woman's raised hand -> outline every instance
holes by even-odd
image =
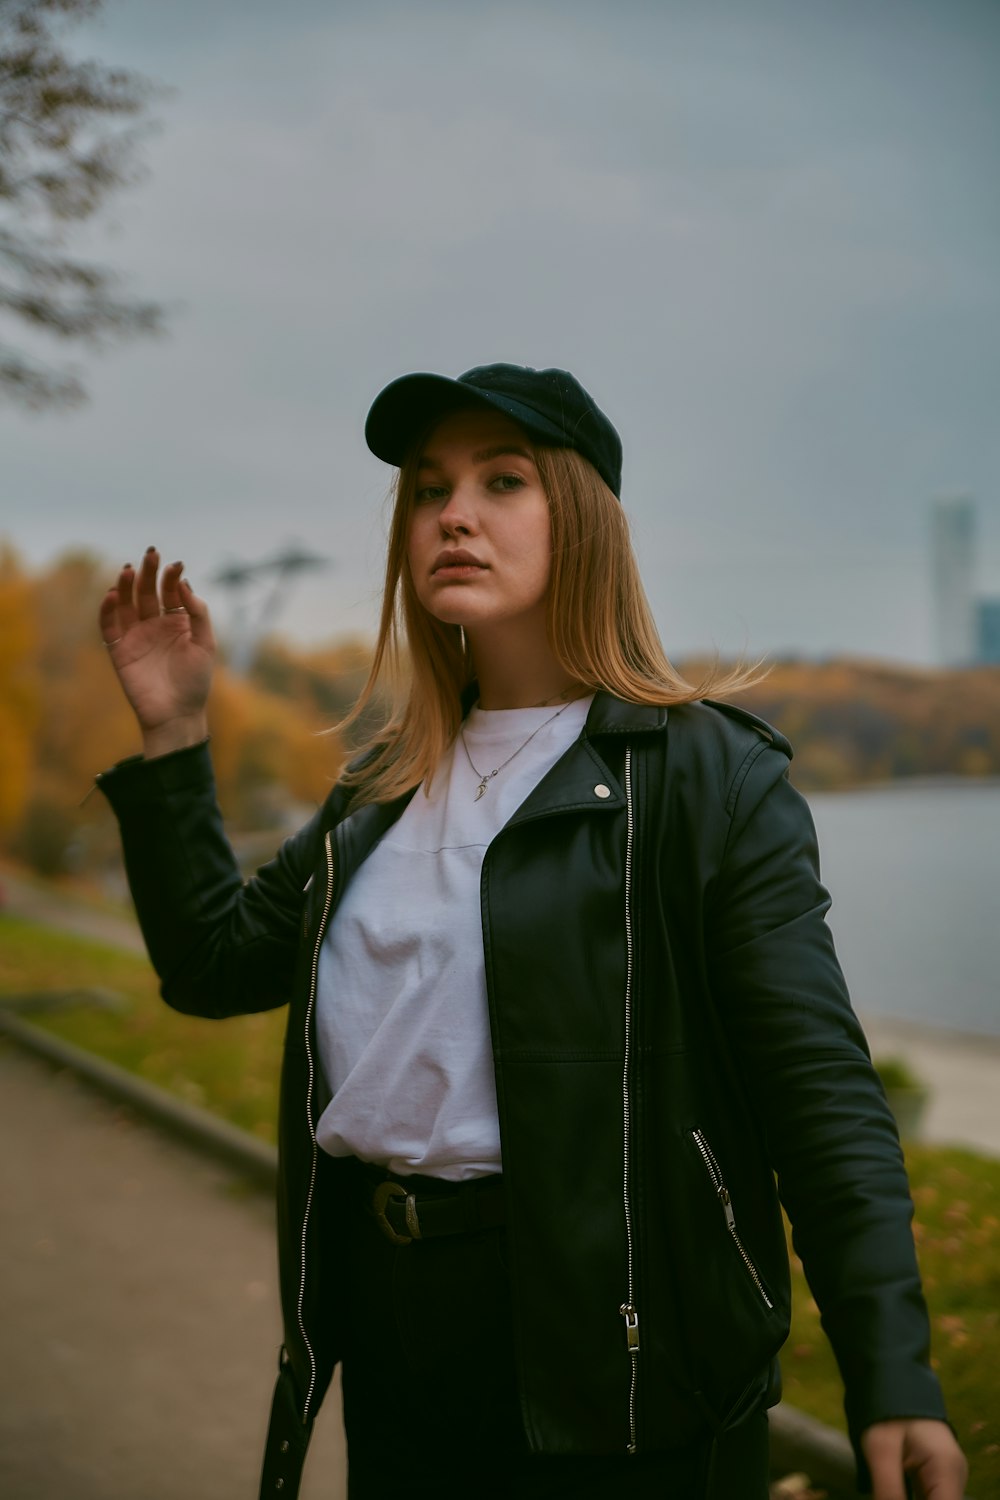
[[[182,577],[183,563],[167,564],[158,580],[161,556],[152,546],[145,554],[138,571],[126,564],[102,601],[99,620],[102,638],[124,691],[142,730],[144,752],[149,758],[199,742],[207,736],[205,709],[210,686],[216,645],[207,608]]]

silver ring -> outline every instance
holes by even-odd
[[[123,640],[123,636],[120,636],[109,641],[105,640],[102,643],[106,649],[109,649]]]
[[[161,612],[165,614],[181,612],[187,613],[185,606],[177,606],[175,607],[166,608]]]

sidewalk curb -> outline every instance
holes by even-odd
[[[0,1007],[0,1034],[60,1068],[67,1069],[105,1095],[132,1108],[152,1122],[238,1170],[260,1186],[274,1191],[277,1172],[277,1149],[203,1109],[179,1099],[122,1068],[33,1025]]]
[[[277,1170],[277,1150],[203,1109],[182,1101],[122,1068],[37,1027],[0,1007],[0,1035],[60,1068],[67,1069],[105,1095],[132,1108],[147,1119],[246,1175],[261,1187],[274,1190]],[[768,1413],[771,1439],[771,1473],[803,1472],[812,1482],[828,1491],[830,1500],[853,1500],[857,1495],[853,1452],[846,1436],[783,1402]]]
[[[770,1440],[770,1465],[772,1475],[799,1473],[807,1474],[812,1486],[825,1490],[830,1500],[854,1500],[859,1494],[856,1485],[856,1469],[853,1450],[847,1437],[798,1409],[782,1403],[768,1411]]]

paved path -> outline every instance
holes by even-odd
[[[280,1340],[272,1211],[268,1198],[246,1189],[227,1171],[102,1101],[76,1081],[0,1041],[0,1317],[4,1357],[0,1364],[0,1494],[8,1500],[247,1500],[256,1495],[275,1355]],[[304,1500],[344,1500],[344,1444],[333,1397],[318,1422],[303,1489]]]
[[[874,1057],[902,1056],[930,1087],[931,1094],[920,1139],[939,1144],[963,1145],[1000,1158],[1000,1038],[980,1037],[934,1029],[905,1021],[866,1019],[864,1025]]]
[[[119,915],[84,901],[81,897],[52,884],[46,884],[27,879],[4,861],[0,866],[0,880],[5,898],[4,910],[10,915],[53,927],[80,936],[144,954],[145,946],[136,918],[130,914]]]

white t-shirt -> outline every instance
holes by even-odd
[[[553,707],[490,711],[474,708],[463,726],[468,755],[460,737],[441,761],[428,797],[421,789],[354,875],[325,934],[318,969],[316,1022],[320,1058],[334,1096],[317,1125],[318,1143],[333,1156],[354,1155],[404,1174],[419,1173],[457,1181],[501,1170],[499,1130],[485,979],[480,900],[480,871],[488,844],[583,729],[591,698],[569,703],[554,717]],[[496,767],[501,767],[477,800],[479,781]]]

